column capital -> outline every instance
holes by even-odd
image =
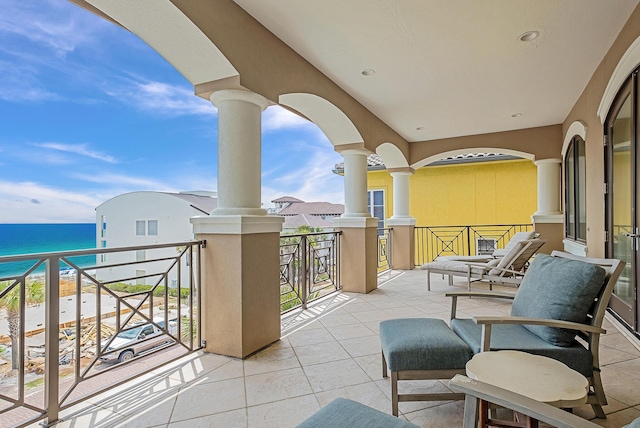
[[[280,216],[254,215],[212,215],[210,216],[195,216],[190,218],[190,221],[193,226],[194,234],[213,234],[236,235],[264,233],[281,233],[284,218]]]
[[[253,92],[235,89],[225,89],[211,93],[210,100],[215,106],[219,108],[219,104],[225,101],[242,101],[254,104],[258,106],[263,110],[268,106],[269,102],[267,99],[260,95]]]
[[[355,156],[359,155],[367,157],[371,153],[370,151],[366,149],[356,148],[350,148],[344,150],[338,151],[343,157],[348,156]]]
[[[560,164],[562,163],[562,159],[556,158],[547,158],[549,159],[545,159],[537,160],[533,162],[535,166],[550,164]]]
[[[396,217],[394,216],[386,220],[386,225],[389,227],[415,226],[416,222],[415,218],[409,216],[405,217]]]
[[[412,168],[408,167],[405,167],[401,168],[388,168],[387,170],[392,177],[399,176],[409,176],[413,175],[416,171]]]

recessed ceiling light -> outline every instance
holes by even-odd
[[[515,118],[522,117],[523,115],[523,113],[514,113],[516,114],[512,114],[511,117]]]
[[[365,76],[371,76],[375,74],[375,70],[371,69],[366,69],[362,71],[361,74]]]
[[[424,127],[420,126],[422,127],[417,127],[416,130],[421,131],[421,130],[425,130],[425,127]]]
[[[522,41],[525,42],[531,41],[535,39],[539,36],[540,33],[537,31],[528,31],[524,33],[518,38]]]

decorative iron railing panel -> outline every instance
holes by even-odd
[[[307,234],[285,235],[281,236],[280,251],[280,282],[281,312],[283,313],[298,307],[306,308],[307,303],[341,289],[340,272],[340,232],[322,232]]]
[[[503,248],[515,233],[523,231],[533,231],[533,224],[515,224],[511,225],[487,225],[465,226],[449,226],[415,227],[415,262],[417,266],[432,261],[437,257],[443,255],[463,255],[490,254],[495,248]]]
[[[393,228],[379,228],[377,231],[378,240],[377,238],[377,272],[381,273],[392,269],[392,232]]]
[[[0,426],[25,426],[43,418],[47,424],[56,421],[60,411],[201,348],[200,289],[202,240],[183,243],[0,257],[0,358],[11,360],[0,371]],[[80,267],[79,258],[86,262],[88,257],[97,261]],[[131,360],[144,360],[144,364],[127,364]]]

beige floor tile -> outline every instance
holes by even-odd
[[[331,327],[327,328],[337,341],[343,340],[369,336],[375,335],[372,331],[364,325],[360,323],[356,324]]]
[[[600,342],[601,346],[606,346],[625,352],[635,355],[640,357],[640,351],[627,340],[622,334],[618,333],[613,333],[616,331],[611,329],[609,334],[601,335]]]
[[[423,312],[416,308],[408,306],[403,306],[405,307],[400,307],[384,309],[384,312],[393,318],[400,318],[421,317]]]
[[[295,347],[295,352],[301,364],[305,366],[349,358],[349,354],[345,350],[338,342],[327,342],[318,344]]]
[[[175,422],[214,414],[242,408],[246,407],[244,379],[239,378],[216,382],[196,383],[185,387],[180,390],[170,422]]]
[[[213,382],[237,378],[242,378],[244,374],[243,366],[243,362],[240,360],[230,360],[225,364],[219,367],[214,370],[210,371],[203,375],[199,376],[196,382],[200,383],[203,382]]]
[[[245,377],[247,405],[253,406],[310,394],[313,392],[305,374],[301,368],[296,368],[279,371],[250,376]]]
[[[637,360],[638,356],[621,351],[605,346],[600,346],[600,367],[604,366],[630,360]]]
[[[359,323],[359,321],[352,315],[348,313],[341,313],[337,314],[331,314],[320,318],[320,322],[326,327],[332,327]]]
[[[637,378],[631,378],[626,374],[615,370],[611,368],[613,366],[607,366],[602,369],[601,375],[606,395],[630,406],[634,406],[640,404],[640,382],[637,381]]]
[[[621,402],[609,396],[607,396],[608,405],[602,407],[605,413],[606,414],[613,413],[624,409],[629,408],[629,405]],[[583,418],[591,420],[595,418],[595,414],[593,410],[591,405],[584,405],[574,409],[574,413],[579,416]],[[605,394],[606,392],[606,386],[605,388]]]
[[[403,412],[404,416],[412,423],[421,427],[436,428],[442,428],[461,427],[463,422],[464,402],[462,401],[453,401],[408,414]]]
[[[357,363],[373,381],[382,379],[382,362],[381,353],[373,354],[353,358]]]
[[[302,330],[291,333],[287,337],[292,346],[301,346],[327,342],[332,342],[336,339],[329,333],[330,332],[323,327],[311,330]]]
[[[248,424],[247,417],[247,409],[239,409],[220,413],[173,423],[170,423],[166,428],[209,428],[213,427],[236,428],[247,428]]]
[[[246,376],[274,371],[300,367],[300,364],[296,355],[292,347],[288,346],[283,346],[274,348],[270,347],[249,358],[244,361],[244,370]]]
[[[368,336],[359,338],[343,340],[339,342],[352,357],[356,357],[374,354],[379,355],[381,351],[380,339],[377,335]]]
[[[377,310],[377,308],[370,303],[362,301],[355,301],[345,305],[344,309],[350,313],[353,314],[360,312]]]
[[[312,394],[304,396],[257,406],[252,406],[247,409],[248,417],[248,424],[249,428],[288,428],[296,426],[320,409],[316,397]]]
[[[352,315],[356,318],[361,322],[380,321],[393,318],[393,317],[382,310],[377,309],[361,312],[357,312]]]
[[[343,360],[308,366],[303,368],[314,392],[318,392],[327,391],[343,387],[349,386],[372,381],[369,377],[358,365],[352,358]]]
[[[403,381],[399,382],[398,386],[400,394],[422,393],[427,394],[431,393],[435,394],[452,392],[441,382],[436,380],[427,380],[423,381]],[[418,411],[448,403],[448,401],[421,401],[417,402],[403,402],[399,403],[399,411],[404,414]],[[383,378],[374,382],[388,398],[391,398],[391,389],[390,378]]]
[[[591,421],[603,427],[612,428],[619,428],[631,422],[635,419],[640,417],[640,410],[633,408],[628,408],[614,413],[608,414],[606,419],[595,419]]]

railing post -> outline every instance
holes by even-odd
[[[307,310],[308,293],[309,295],[307,288],[309,283],[308,279],[309,273],[308,262],[307,241],[306,237],[303,233],[300,238],[301,263],[300,263],[302,271],[302,308]]]
[[[471,255],[471,239],[470,234],[471,236],[470,227],[471,226],[466,226],[465,229],[466,229],[467,239],[467,255]]]
[[[45,420],[45,426],[50,426],[58,421],[59,415],[59,306],[59,271],[60,261],[59,257],[51,257],[47,259],[46,266],[45,295],[46,301],[45,308],[45,403],[47,410],[47,417]]]
[[[388,231],[388,240],[387,245],[388,243],[387,257],[389,270],[393,269],[393,247],[392,238],[393,228],[389,228]]]

